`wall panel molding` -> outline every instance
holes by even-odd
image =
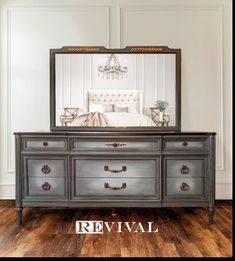
[[[218,38],[218,64],[219,72],[218,76],[219,94],[218,100],[219,106],[219,116],[218,114],[219,122],[219,131],[217,135],[217,147],[218,147],[216,151],[218,155],[217,164],[216,168],[217,172],[222,172],[225,170],[224,163],[224,119],[224,93],[223,72],[224,74],[223,65],[224,60],[223,55],[223,44],[222,46],[223,38],[223,34],[222,30],[223,26],[223,5],[203,6],[195,5],[189,6],[191,5],[183,6],[173,6],[168,4],[164,6],[154,5],[149,5],[135,6],[129,5],[123,6],[119,6],[119,18],[118,31],[120,35],[120,47],[123,48],[125,47],[124,30],[123,31],[124,25],[124,18],[125,14],[129,13],[138,12],[163,12],[161,11],[168,12],[185,12],[190,11],[205,12],[212,11],[217,13],[218,17],[218,21],[217,28],[219,37]]]
[[[14,163],[13,158],[14,160],[14,151],[11,149],[14,148],[14,141],[11,123],[12,120],[11,115],[12,115],[11,110],[12,106],[11,101],[11,97],[12,89],[11,84],[12,74],[11,67],[12,69],[11,60],[11,47],[12,43],[11,39],[12,33],[12,16],[17,13],[26,14],[32,14],[37,13],[46,14],[51,13],[51,14],[60,12],[65,13],[72,12],[70,13],[78,12],[76,13],[87,12],[103,12],[105,16],[105,45],[108,49],[110,45],[109,22],[109,18],[110,6],[92,6],[78,5],[72,6],[61,6],[60,7],[56,6],[12,6],[7,8],[7,63],[7,84],[6,88],[7,92],[6,103],[7,108],[6,123],[6,128],[5,130],[7,143],[6,152],[6,160],[7,168],[6,172],[9,174],[14,175],[15,171]]]

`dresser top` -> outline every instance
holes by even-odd
[[[202,132],[194,131],[178,132],[174,131],[162,132],[145,132],[147,131],[140,132],[142,131],[134,132],[123,132],[125,131],[119,132],[73,132],[53,131],[41,131],[37,132],[15,132],[14,135],[27,135],[31,136],[38,135],[62,136],[91,136],[95,138],[95,137],[106,136],[161,136],[182,135],[182,136],[189,135],[216,135],[216,132]]]

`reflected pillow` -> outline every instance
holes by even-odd
[[[103,104],[104,112],[113,112],[114,111],[113,106],[113,104]]]
[[[138,113],[136,107],[135,103],[118,103],[113,106],[118,106],[119,108],[122,107],[120,108],[127,107],[128,109],[128,111],[126,112],[131,113]],[[114,110],[115,112],[115,109]]]
[[[123,112],[127,113],[128,111],[128,106],[124,105],[126,106],[122,105],[114,104],[114,112]]]
[[[101,104],[93,103],[89,105],[89,112],[98,112],[102,113],[107,112],[113,112],[113,104]]]
[[[137,113],[137,110],[135,104],[129,104],[125,106],[128,106],[128,112],[131,113]]]

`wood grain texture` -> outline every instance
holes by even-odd
[[[136,208],[132,209],[117,209],[117,216],[111,216],[111,209],[85,209],[39,208],[25,208],[23,212],[23,217],[25,221],[22,226],[16,224],[15,201],[0,201],[0,257],[71,257],[165,257],[228,257],[232,256],[232,201],[217,201],[215,211],[215,223],[209,227],[207,209],[203,208],[171,208],[155,209],[151,208],[147,209]],[[132,221],[145,223],[148,221],[154,221],[158,225],[159,233],[129,233],[126,228],[122,233],[116,233],[116,231],[106,232],[100,235],[79,235],[75,234],[75,220],[101,220],[109,222],[116,221]]]

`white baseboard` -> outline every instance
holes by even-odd
[[[0,199],[15,199],[15,184],[8,184],[4,183],[6,184],[0,184]]]
[[[232,183],[217,183],[216,186],[216,199],[227,200],[232,200]]]

